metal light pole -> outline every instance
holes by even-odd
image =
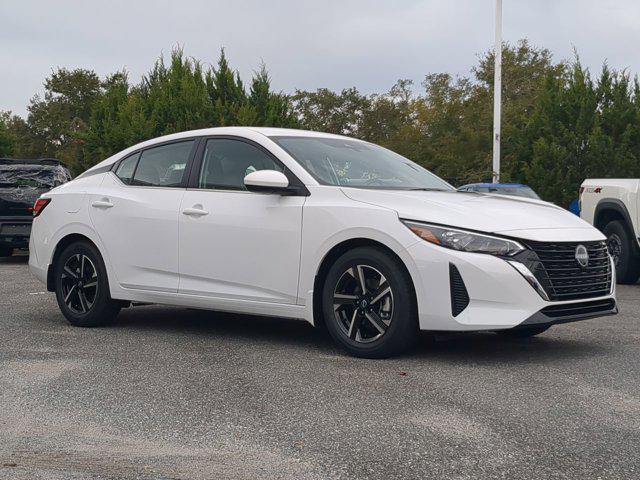
[[[496,0],[495,25],[494,69],[494,113],[493,118],[494,122],[493,131],[493,183],[499,183],[500,179],[500,153],[501,131],[501,84],[502,56],[502,0]]]

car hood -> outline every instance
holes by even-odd
[[[500,233],[508,236],[543,241],[578,241],[601,240],[605,238],[600,232],[574,214],[553,204],[539,200],[517,197],[470,192],[412,191],[375,190],[371,189],[343,188],[344,194],[353,200],[388,208],[396,211],[400,218],[433,223],[491,233]]]

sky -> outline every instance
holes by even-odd
[[[175,0],[171,1],[131,0],[88,1],[73,0],[0,0],[0,110],[10,110],[24,117],[31,96],[42,90],[43,80],[57,67],[94,69],[101,76],[123,69],[128,70],[131,82],[138,82],[161,54],[167,55],[176,44],[182,46],[187,54],[208,64],[217,61],[220,48],[224,47],[231,64],[247,81],[263,60],[269,70],[274,88],[287,92],[324,87],[338,90],[353,86],[366,93],[387,91],[399,78],[411,79],[418,85],[427,74],[441,72],[465,76],[477,62],[478,56],[493,47],[495,0],[267,0]],[[557,60],[571,58],[575,46],[583,64],[598,72],[604,60],[614,69],[626,69],[633,74],[640,72],[640,0],[503,0],[503,39],[513,43],[525,37],[535,46],[548,48]]]

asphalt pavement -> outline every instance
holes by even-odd
[[[618,287],[620,315],[559,326],[532,340],[510,340],[491,333],[424,337],[416,351],[399,358],[378,361],[351,358],[335,347],[327,334],[301,322],[156,306],[124,309],[115,325],[92,330],[68,326],[53,297],[29,274],[25,257],[0,260],[0,479],[10,479],[454,479],[640,479],[640,285]]]

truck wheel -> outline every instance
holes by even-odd
[[[617,283],[624,284],[635,284],[640,276],[640,255],[633,239],[622,222],[618,220],[610,221],[604,228],[603,232],[607,239],[607,244],[609,251],[613,258],[616,270]]]

